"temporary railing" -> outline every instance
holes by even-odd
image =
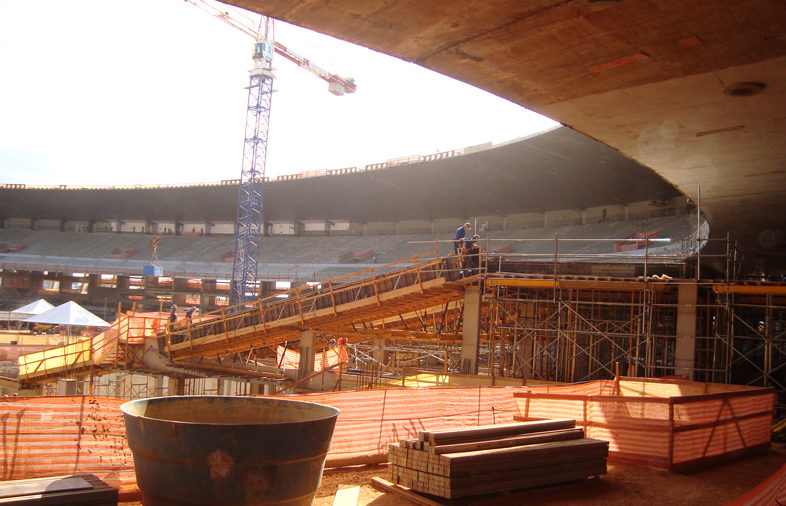
[[[33,377],[49,377],[55,375],[63,375],[89,365],[91,361],[91,339],[85,339],[78,342],[25,355],[18,356],[20,382],[24,382]]]
[[[141,344],[145,336],[157,335],[159,328],[163,328],[165,317],[164,313],[146,313],[141,315],[128,314],[122,315],[105,330],[93,337],[59,347],[24,355],[18,357],[20,381],[24,383],[56,376],[66,376],[83,372],[97,365],[127,367],[126,359],[129,355],[126,348],[130,345]]]
[[[562,386],[530,387],[527,392],[515,392],[522,420],[565,417],[575,419],[578,426],[583,426],[587,436],[610,441],[609,459],[671,470],[689,469],[735,455],[761,451],[769,447],[775,393],[774,389],[652,378],[619,378],[613,381],[608,380]]]
[[[649,274],[648,265],[683,264],[690,258],[695,258],[697,263],[696,276],[700,276],[700,264],[701,260],[718,259],[728,259],[734,254],[733,247],[728,238],[722,239],[708,239],[709,227],[705,221],[698,233],[694,232],[686,237],[679,239],[645,237],[641,239],[623,238],[568,238],[556,236],[552,238],[483,238],[476,241],[482,246],[480,254],[480,266],[471,274],[484,274],[490,271],[495,272],[502,270],[502,263],[508,261],[517,261],[547,264],[552,264],[556,273],[558,264],[569,262],[625,264],[643,264],[645,278]],[[643,248],[625,252],[592,253],[572,252],[563,252],[567,244],[617,243],[635,241],[643,244]],[[516,243],[521,244],[552,244],[553,248],[551,252],[528,253],[518,253],[511,251],[497,251],[495,245],[509,246]],[[452,251],[455,241],[437,238],[431,241],[410,241],[409,244],[434,244],[436,251]],[[713,242],[726,244],[726,252],[714,254],[699,253],[704,247]],[[467,255],[456,256],[466,265]]]
[[[261,327],[264,332],[281,326],[281,322],[303,324],[314,317],[319,310],[320,314],[331,313],[336,316],[347,306],[362,300],[375,300],[378,306],[382,304],[382,294],[406,288],[413,288],[423,294],[427,282],[442,278],[453,280],[460,278],[460,274],[453,259],[437,257],[434,251],[403,260],[332,279],[315,286],[303,286],[294,288],[289,291],[204,314],[217,317],[209,322],[168,327],[166,332],[167,342],[170,352],[172,344],[179,350],[179,343],[189,343],[190,347],[197,339],[208,336],[225,335],[229,340],[229,333],[250,327]]]

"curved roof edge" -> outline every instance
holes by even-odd
[[[658,175],[608,147],[568,128],[560,127],[539,134],[489,147],[484,145],[421,157],[393,160],[360,168],[337,169],[323,174],[312,171],[303,176],[282,177],[265,185],[263,207],[266,221],[343,220],[358,222],[419,220],[488,215],[504,215],[624,204],[632,202],[673,198],[681,194]],[[0,218],[54,219],[72,221],[125,220],[234,221],[236,216],[237,180],[226,180],[216,185],[91,188],[21,188],[16,185],[0,186]]]

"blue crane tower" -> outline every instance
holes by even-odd
[[[272,69],[273,45],[271,41],[263,39],[256,42],[253,53],[254,64],[250,76],[242,167],[238,193],[238,202],[235,231],[233,270],[231,283],[230,302],[232,306],[256,297],[259,283],[257,278],[261,239],[263,232],[263,192],[265,180],[265,165],[267,152],[270,112],[273,89],[273,74]]]
[[[268,135],[274,76],[272,64],[274,52],[328,82],[330,93],[337,95],[354,92],[356,88],[354,80],[329,73],[274,40],[272,19],[262,15],[257,29],[250,27],[248,22],[204,0],[185,0],[254,38],[253,55],[253,67],[250,72],[242,168],[239,184],[234,249],[233,270],[230,289],[230,306],[241,304],[250,299],[257,298],[259,288],[258,269],[261,241],[264,234],[263,209],[263,198],[265,179],[265,168],[268,145]]]

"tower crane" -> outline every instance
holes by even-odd
[[[338,96],[355,92],[356,86],[353,79],[339,76],[328,72],[274,40],[272,18],[262,16],[257,27],[252,27],[249,21],[240,19],[204,0],[185,0],[253,38],[253,67],[250,72],[243,158],[239,187],[234,249],[233,273],[231,282],[230,305],[236,305],[256,296],[256,292],[249,293],[249,289],[254,290],[258,285],[257,278],[261,238],[263,234],[262,206],[270,113],[274,77],[272,61],[275,52],[328,83],[328,91]]]

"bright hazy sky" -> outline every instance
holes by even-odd
[[[182,0],[154,0],[116,1],[0,0],[0,184],[60,185],[190,184],[240,178],[252,38]],[[303,171],[365,165],[397,157],[445,151],[487,142],[503,142],[556,126],[554,122],[507,101],[409,63],[277,21],[275,39],[326,70],[356,80],[358,92],[340,97],[328,93],[326,83],[277,55],[273,62],[276,69],[266,170],[269,177]]]

